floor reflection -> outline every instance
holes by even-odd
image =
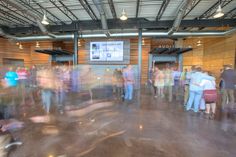
[[[88,93],[79,93],[67,92],[67,96],[63,107],[55,103],[53,99],[50,108],[50,112],[47,111],[38,97],[33,97],[35,103],[31,103],[31,98],[27,96],[26,104],[19,104],[17,98],[13,101],[10,97],[3,97],[2,102],[8,102],[15,105],[2,106],[2,115],[3,119],[0,123],[1,127],[3,140],[0,141],[4,146],[12,142],[23,142],[15,149],[10,149],[10,157],[28,156],[43,157],[81,157],[79,156],[90,157],[98,156],[105,157],[129,157],[133,156],[138,157],[155,157],[159,156],[164,157],[183,157],[196,156],[219,157],[225,156],[232,157],[236,154],[235,145],[236,147],[236,135],[235,114],[231,113],[219,112],[215,120],[204,119],[193,113],[184,111],[181,101],[175,101],[171,103],[161,99],[157,99],[144,90],[138,100],[137,95],[133,101],[124,101],[115,97],[112,93],[112,88],[101,89],[97,88],[93,96],[93,100],[91,100]],[[39,95],[37,89],[31,88],[29,94],[35,95]],[[1,156],[8,155],[3,153]]]

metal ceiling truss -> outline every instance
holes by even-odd
[[[219,5],[219,4],[221,4],[221,6],[222,8],[229,4],[229,3],[233,1],[234,0],[222,0],[220,1],[222,3],[219,3],[219,1],[218,0],[215,4],[214,4],[206,11],[200,16],[199,15],[199,19],[201,19],[206,18],[206,19],[213,16],[213,15],[217,9]]]
[[[160,20],[162,16],[170,1],[171,0],[164,0],[162,4],[160,10],[159,8],[158,14],[156,18],[156,21]]]
[[[57,5],[55,0],[48,0],[59,10],[68,18],[72,21],[74,20],[69,16],[67,10],[66,12],[64,11]]]
[[[150,28],[158,30],[163,30],[163,28],[171,28],[173,24],[173,20],[159,21],[160,22],[152,21],[147,21],[142,18],[138,18],[138,19],[135,18],[131,19],[131,18],[125,22],[118,20],[112,19],[108,19],[107,22],[109,29],[132,29],[136,28],[137,29],[141,28],[145,29]],[[62,25],[52,25],[48,26],[48,31],[58,33],[63,32],[69,32],[85,30],[101,30],[101,25],[100,21],[88,20],[89,21],[85,21],[73,22],[72,24]],[[206,19],[202,20],[182,20],[180,26],[181,28],[186,27],[219,27],[224,26],[235,27],[236,25],[236,19]],[[31,27],[26,27],[8,28],[6,31],[10,34],[20,34],[25,33],[32,34],[32,32],[36,33],[40,33],[40,31],[38,27],[33,26]]]
[[[65,24],[63,21],[53,14],[48,10],[42,6],[37,2],[35,1],[37,0],[30,0],[39,6],[41,10],[42,9],[43,10],[54,18],[54,20],[57,20],[61,22],[59,23]]]
[[[225,14],[223,18],[230,18],[228,19],[232,18],[235,18],[236,14],[236,8],[235,8],[231,10]]]
[[[31,21],[27,23],[30,23],[35,24],[35,21],[31,19],[28,17],[26,16],[28,15],[17,13],[19,12],[12,10],[14,9],[10,9],[8,4],[3,3],[1,4],[0,5],[0,6],[8,10],[8,12],[14,13],[13,12],[17,15],[18,15],[20,19],[23,19],[20,17],[24,17],[23,18],[28,20],[29,21]]]
[[[136,9],[136,18],[138,18],[139,11],[140,5],[140,0],[137,0]]]
[[[91,18],[92,19],[94,20],[98,20],[98,18],[95,13],[94,13],[92,9],[86,0],[79,0],[80,3],[86,11]]]
[[[190,8],[187,8],[184,16],[183,15],[183,19],[197,6],[201,0],[193,0],[193,1]]]
[[[78,21],[79,20],[78,17],[66,6],[61,0],[59,1],[58,1],[63,7],[65,11],[66,12],[70,13],[74,18],[74,19]]]
[[[115,6],[114,5],[113,0],[108,0],[109,5],[112,15],[114,19],[117,19],[117,15],[115,10]]]
[[[0,8],[0,12],[4,17],[9,19],[10,18],[16,20],[14,21],[19,21],[16,23],[20,22],[20,24],[25,25],[23,24],[28,24],[28,22],[16,16],[9,12],[7,12],[3,10]]]
[[[42,12],[39,11],[31,6],[30,1],[31,0],[26,1],[26,2],[23,0],[19,0],[24,6],[28,8],[33,12],[37,14],[38,16],[43,17],[44,14],[42,13],[43,11],[44,10],[40,8],[42,11]],[[52,20],[52,19],[48,17],[48,20],[53,23],[56,24],[58,24]]]

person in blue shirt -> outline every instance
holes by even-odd
[[[189,93],[189,97],[186,108],[187,111],[191,109],[191,108],[194,103],[194,112],[198,112],[199,111],[199,107],[200,103],[203,93],[203,87],[200,86],[200,84],[203,79],[210,80],[215,80],[215,78],[211,76],[205,74],[200,71],[202,71],[200,67],[198,67],[197,66],[196,71],[192,72],[190,80]]]
[[[18,76],[16,72],[12,70],[14,69],[11,67],[10,67],[8,72],[6,73],[4,78],[5,78],[7,86],[8,87],[13,87],[17,86],[18,82]]]

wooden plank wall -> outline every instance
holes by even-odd
[[[35,42],[31,43],[31,49],[30,53],[31,55],[32,65],[50,65],[50,60],[49,62],[50,57],[49,55],[35,52],[36,49],[52,49],[53,47],[53,43],[50,41],[42,41],[44,42],[39,42],[40,46],[40,48],[36,48],[35,46],[36,44]]]
[[[2,64],[3,58],[18,59],[23,59],[24,61],[24,65],[28,67],[29,67],[33,64],[37,65],[42,64],[48,64],[49,57],[48,55],[34,52],[35,48],[36,42],[22,42],[23,49],[19,49],[19,46],[16,45],[16,42],[8,40],[9,39],[0,38],[0,64]],[[51,49],[52,47],[52,42],[50,41],[45,41],[43,42],[39,42],[40,44],[40,48],[38,49]]]
[[[30,66],[31,64],[30,48],[30,44],[29,43],[21,44],[23,45],[23,49],[19,49],[15,42],[8,40],[9,39],[0,38],[0,64],[2,64],[3,58],[16,59],[23,59],[24,61],[24,65],[26,66]]]
[[[220,71],[222,68],[224,64],[232,64],[234,68],[235,67],[235,63],[236,43],[236,34],[234,34],[234,35],[226,37],[216,38],[203,38],[205,39],[194,38],[185,40],[184,43],[186,45],[190,45],[193,47],[193,51],[185,53],[184,52],[183,59],[183,65],[186,67],[193,65],[201,65],[203,69],[212,72],[217,79],[217,83],[219,81]],[[198,40],[202,40],[201,41],[203,45],[198,47],[197,48],[196,44]]]

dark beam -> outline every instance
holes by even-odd
[[[159,52],[157,51],[158,54],[163,54],[170,49],[166,48],[160,48],[163,49]],[[160,49],[159,47],[158,49]]]
[[[153,21],[146,21],[141,18],[139,19],[135,19],[137,18],[131,19],[130,17],[125,23],[121,21],[118,19],[108,19],[107,21],[109,29],[120,29],[141,28],[146,29],[148,28],[155,29],[159,30],[164,28],[168,28],[172,27],[173,21],[174,20],[160,21],[159,22]],[[72,32],[82,30],[101,30],[101,26],[100,21],[89,20],[87,21],[73,22],[72,24],[60,25],[49,25],[47,29],[51,32]],[[182,20],[180,27],[220,27],[224,26],[235,27],[236,25],[236,19],[207,19],[203,20]],[[29,33],[33,31],[36,32],[40,33],[40,30],[36,27],[19,27],[15,28],[9,28],[9,32],[8,33],[16,34],[21,33]]]
[[[79,0],[80,3],[86,11],[91,18],[92,19],[94,20],[98,20],[98,18],[95,13],[94,13],[92,9],[86,0]]]
[[[181,49],[179,48],[171,48],[169,52],[167,53],[169,54],[173,54],[179,51]]]
[[[201,0],[194,0],[192,4],[192,7],[189,9],[187,8],[185,15],[184,14],[183,19],[197,6]]]
[[[59,21],[63,24],[66,24],[56,16],[49,11],[45,8],[39,4],[39,3],[34,0],[32,0],[35,4],[39,6],[42,10],[44,10],[53,17]]]
[[[218,1],[211,6],[211,7],[200,16],[199,15],[199,19],[205,18],[209,18],[210,17],[214,14],[217,9],[219,5],[219,1]],[[221,6],[222,8],[229,4],[229,3],[233,1],[234,0],[222,0],[221,2]]]
[[[185,48],[181,49],[181,51],[176,54],[181,54],[192,50],[192,48]]]
[[[21,17],[18,18],[22,19],[23,18],[19,18],[22,17],[33,23],[34,23],[36,22],[31,19],[25,16],[22,16],[22,14],[18,13],[18,12],[13,10],[8,7],[3,5],[4,4],[0,4],[0,6],[1,6],[7,9],[8,11],[13,13],[14,11],[14,15],[15,14]]]
[[[137,0],[136,9],[136,18],[138,18],[139,9],[140,5],[140,0]]]
[[[74,20],[67,14],[58,6],[57,5],[53,0],[48,0],[59,10],[68,18],[72,21]]]
[[[112,15],[114,19],[117,19],[117,17],[114,5],[113,0],[108,0],[109,5]]]
[[[10,17],[10,18],[15,20],[16,21],[20,22],[21,23],[25,23],[23,24],[27,23],[28,23],[28,22],[24,20],[17,17],[11,13],[5,11],[0,8],[0,13],[5,16],[5,17],[9,19],[8,17]]]
[[[21,3],[32,11],[36,13],[38,16],[43,17],[43,13],[42,13],[36,9],[34,8],[30,5],[22,0],[19,0]],[[51,19],[49,18],[48,17],[49,21],[50,21],[54,23],[54,24],[58,24]]]
[[[233,17],[236,13],[236,8],[235,8],[231,10],[224,15],[223,18],[233,18]]]
[[[58,1],[71,15],[77,20],[79,20],[77,16],[65,5],[62,1]]]
[[[162,16],[170,1],[171,0],[163,0],[163,2],[160,9],[159,10],[158,14],[156,18],[156,21],[160,20]]]

